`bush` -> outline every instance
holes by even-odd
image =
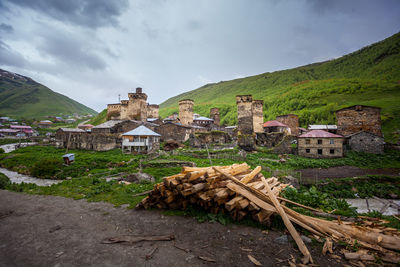
[[[44,158],[35,163],[31,169],[31,175],[36,177],[43,178],[54,178],[55,175],[60,171],[61,171],[62,165],[61,161],[53,158]]]
[[[0,154],[5,153],[4,149],[2,148],[0,148]]]
[[[11,182],[9,178],[5,175],[1,173],[0,174],[0,189],[5,189],[10,183],[11,185]]]

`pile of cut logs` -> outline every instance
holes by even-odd
[[[400,233],[395,229],[384,227],[379,222],[369,220],[365,218],[358,218],[357,222],[344,220],[337,216],[335,221],[330,221],[301,214],[286,206],[286,202],[309,210],[316,215],[332,218],[332,215],[283,198],[279,196],[280,192],[289,185],[280,183],[276,177],[266,179],[261,173],[260,165],[251,171],[249,164],[244,163],[227,166],[218,166],[202,168],[192,167],[183,167],[182,172],[178,174],[164,178],[162,183],[156,184],[148,196],[140,202],[136,208],[185,209],[190,205],[199,206],[205,210],[216,214],[220,212],[228,214],[238,221],[248,216],[263,224],[269,224],[272,215],[279,215],[304,256],[302,264],[313,263],[312,257],[307,248],[292,224],[294,223],[310,232],[318,239],[325,238],[323,253],[332,252],[332,241],[343,241],[352,245],[356,244],[370,251],[361,255],[348,254],[351,259],[359,257],[359,259],[374,258],[373,253],[379,253],[379,257],[385,261],[396,263],[400,261],[400,256],[396,251],[400,251]]]

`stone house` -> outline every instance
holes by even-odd
[[[214,124],[214,120],[206,117],[200,116],[193,118],[193,125],[195,125],[205,127],[209,127],[209,126]]]
[[[268,121],[263,124],[264,132],[268,133],[285,132],[285,131],[290,132],[290,128],[287,125],[280,122],[276,120],[270,120],[272,121]]]
[[[223,145],[228,144],[232,142],[232,139],[229,134],[223,131],[209,131],[205,132],[197,132],[193,134],[190,135],[189,144],[193,147],[205,147],[205,145]]]
[[[343,148],[344,138],[343,136],[331,133],[321,130],[313,130],[298,136],[298,154],[301,156],[315,158],[330,158],[343,157],[344,153]]]
[[[376,107],[361,105],[356,105],[345,108],[336,111],[337,128],[337,133],[344,136],[350,135],[362,131],[372,133],[379,136],[383,136],[381,130],[381,123],[380,108]]]
[[[350,149],[354,151],[361,152],[379,154],[383,154],[384,152],[384,144],[385,146],[384,138],[375,134],[363,131],[360,131],[360,132],[352,134],[348,136],[347,137],[347,142]]]
[[[297,136],[300,133],[299,128],[299,118],[297,115],[293,114],[289,114],[285,115],[281,115],[276,117],[276,121],[278,121],[288,126],[290,130],[289,134]]]
[[[133,130],[122,134],[122,153],[151,153],[159,150],[160,139],[161,135],[157,133],[142,125]]]

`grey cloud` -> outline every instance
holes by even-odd
[[[11,4],[18,5],[18,6],[32,9],[36,11],[47,15],[57,20],[87,27],[96,28],[110,25],[114,26],[118,24],[117,18],[128,8],[128,0],[4,0]],[[0,4],[0,9],[7,9],[7,6]]]
[[[37,33],[43,39],[37,44],[36,48],[45,56],[50,56],[53,58],[58,59],[59,63],[64,64],[65,63],[74,68],[85,68],[93,70],[104,70],[107,66],[106,62],[98,55],[98,50],[92,42],[90,42],[86,39],[83,40],[69,32],[64,32],[48,27],[45,31]]]
[[[0,65],[17,67],[22,68],[27,65],[27,61],[26,60],[22,55],[15,51],[8,45],[7,44],[0,40]]]
[[[12,33],[13,31],[13,27],[10,25],[3,23],[1,23],[0,26],[0,32],[8,33]]]

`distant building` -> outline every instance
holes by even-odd
[[[44,121],[40,121],[38,125],[39,125],[40,128],[50,128],[52,125],[54,123],[49,120],[42,120]]]
[[[33,130],[31,126],[15,125],[10,125],[10,128],[16,130],[17,130],[24,133],[27,136],[32,136],[33,132]]]
[[[153,131],[142,125],[135,129],[128,132],[122,134],[122,153],[149,153],[157,151],[159,148],[160,139],[161,135]]]
[[[287,125],[276,120],[270,120],[272,121],[268,121],[263,124],[264,132],[268,133],[277,132],[283,132],[287,131],[290,135],[290,129]]]
[[[344,137],[340,135],[330,133],[326,131],[320,130],[313,130],[298,136],[298,152],[300,156],[315,158],[327,158],[344,157],[343,149]]]
[[[357,152],[361,152],[377,154],[383,154],[384,152],[384,147],[385,143],[383,137],[367,132],[361,131],[348,136],[347,135],[348,143],[350,149]]]
[[[12,129],[0,129],[0,134],[4,134],[3,135],[8,137],[12,136],[16,136],[19,132],[20,134],[20,130]]]
[[[76,119],[70,118],[69,118],[65,120],[66,123],[71,124],[76,122]]]
[[[214,120],[206,117],[200,116],[196,116],[193,120],[193,125],[201,126],[203,127],[207,127],[211,125],[212,124],[214,124]]]
[[[86,131],[90,131],[94,126],[90,124],[81,124],[77,126],[79,127],[78,128]]]
[[[5,123],[10,121],[10,118],[8,117],[0,117],[0,121],[1,123]]]

